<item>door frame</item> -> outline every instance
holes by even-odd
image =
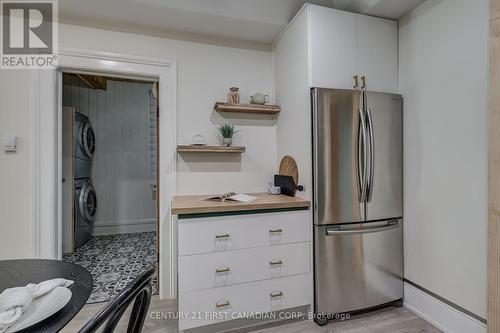
[[[500,88],[500,0],[490,0],[490,27],[489,34],[490,49],[489,53],[490,57],[489,79],[490,87],[489,113],[488,174],[488,273],[487,327],[488,333],[492,333],[500,331],[500,93],[498,92]]]
[[[175,299],[177,292],[177,273],[175,256],[176,242],[176,234],[175,221],[170,212],[171,200],[176,190],[177,103],[177,62],[166,59],[156,59],[102,52],[73,49],[60,49],[57,54],[58,60],[58,68],[50,70],[37,70],[34,75],[32,100],[33,128],[33,203],[34,207],[33,214],[33,244],[35,257],[61,260],[62,256],[62,215],[61,211],[62,193],[60,180],[62,167],[60,157],[62,145],[61,130],[62,104],[62,70],[71,70],[151,78],[158,80],[159,94],[159,126],[160,130],[159,161],[158,175],[162,175],[158,184],[159,216],[157,222],[159,226],[159,246],[160,288],[159,293],[161,299]]]

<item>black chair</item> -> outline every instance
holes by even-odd
[[[106,305],[88,322],[80,329],[78,333],[91,333],[95,332],[105,323],[102,333],[109,333],[113,332],[124,313],[131,303],[135,300],[127,329],[127,333],[137,333],[141,332],[150,303],[152,292],[152,285],[151,287],[152,278],[155,272],[155,268],[151,268],[146,271],[137,277],[130,283]]]

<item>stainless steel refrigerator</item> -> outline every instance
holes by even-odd
[[[394,94],[348,90],[313,88],[311,92],[313,135],[313,167],[314,237],[315,313],[332,315],[361,310],[393,302],[403,298],[403,248],[402,219],[403,215],[402,108],[402,96]],[[325,317],[321,317],[318,323],[324,322]]]

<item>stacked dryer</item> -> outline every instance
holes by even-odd
[[[86,243],[92,236],[93,221],[95,221],[97,206],[97,196],[91,180],[92,163],[95,151],[95,134],[88,117],[81,113],[75,111],[74,134],[74,158],[75,210],[75,247],[78,247]]]

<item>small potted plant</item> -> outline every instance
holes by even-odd
[[[217,128],[218,132],[219,135],[223,144],[223,145],[228,147],[232,145],[232,141],[234,134],[235,134],[240,131],[236,130],[235,129],[233,125],[229,123],[224,123]]]

